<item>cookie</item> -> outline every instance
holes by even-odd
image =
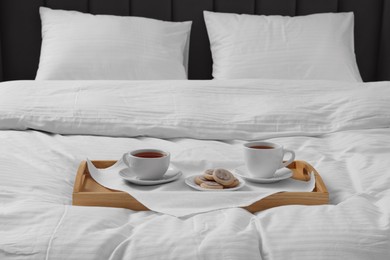
[[[198,176],[196,176],[194,180],[197,185],[201,185],[201,183],[208,181],[204,176],[200,175]]]
[[[224,188],[232,188],[237,187],[240,183],[240,181],[236,178],[235,178],[233,183],[229,185],[224,185]]]
[[[213,172],[213,177],[216,182],[224,186],[228,186],[234,183],[235,178],[231,172],[225,169],[215,169]]]
[[[213,181],[207,181],[202,183],[201,182],[200,187],[207,189],[223,189],[223,186]]]
[[[204,171],[203,176],[204,178],[210,181],[214,181],[213,173],[214,169],[206,169],[208,170]]]

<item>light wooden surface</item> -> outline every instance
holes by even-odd
[[[73,193],[73,199],[72,204],[82,206],[99,206],[125,208],[138,211],[150,210],[139,202],[132,196],[125,192],[107,189],[96,182],[90,175],[85,161],[82,161],[79,167],[75,181]],[[321,177],[315,169],[309,163],[302,161],[295,161],[287,167],[293,170],[293,178],[301,180],[309,180],[311,171],[316,175],[316,182],[314,192],[284,192],[273,194],[244,208],[253,213],[278,206],[291,205],[320,205],[329,203],[329,195],[326,187]],[[114,164],[117,161],[92,161],[97,168],[106,168]]]
[[[311,165],[306,162],[302,161],[295,161],[287,167],[293,170],[293,178],[300,180],[310,180],[310,173],[314,172],[316,179],[316,183],[313,192],[284,192],[273,194],[244,208],[253,213],[275,207],[289,205],[320,205],[329,203],[329,195],[326,187],[321,177],[315,169]]]

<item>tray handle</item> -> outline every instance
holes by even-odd
[[[295,174],[299,175],[297,176],[295,175],[296,178],[301,180],[308,181],[310,180],[310,176],[311,172],[312,172],[317,175],[318,175],[318,172],[314,169],[315,168],[308,163],[303,161],[296,160],[286,167],[295,170]]]

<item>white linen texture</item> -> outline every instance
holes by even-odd
[[[292,17],[284,16],[274,16],[219,13],[204,11],[204,16],[209,37],[213,61],[213,78],[218,79],[240,79],[249,78],[282,79],[327,80],[337,80],[357,82],[362,81],[356,61],[354,49],[354,13],[326,13]]]
[[[187,79],[187,69],[190,31],[192,22],[171,22],[139,17],[124,17],[108,15],[97,15],[87,14],[75,11],[55,10],[40,6],[40,12],[42,23],[42,43],[40,60],[36,80],[148,80]]]
[[[314,136],[343,130],[362,129],[389,126],[390,118],[388,112],[390,108],[388,83],[356,83],[317,81],[246,80],[205,81],[73,81],[36,81],[26,82],[20,81],[3,83],[1,88],[0,103],[0,129],[10,129],[21,130],[32,129],[61,134],[88,134],[108,136],[124,136],[128,137],[147,136],[162,138],[175,138],[182,137],[217,140],[229,140],[234,139],[249,140],[264,139],[276,136]]]
[[[46,82],[26,81],[0,83],[0,259],[14,260],[51,259],[237,259],[361,260],[372,259],[390,259],[390,99],[390,82],[354,83],[323,81],[243,80],[214,81],[106,81],[50,81]],[[231,169],[243,164],[242,145],[251,138],[267,139],[295,151],[297,160],[306,160],[317,169],[329,190],[330,204],[318,206],[283,206],[252,214],[241,208],[223,209],[179,218],[155,212],[137,212],[125,209],[71,206],[75,175],[80,162],[86,158],[97,160],[115,160],[129,150],[151,147],[170,151],[172,164],[188,175],[199,174],[205,169],[219,167]],[[180,194],[171,197],[180,200]]]

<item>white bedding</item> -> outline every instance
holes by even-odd
[[[0,84],[0,216],[0,259],[153,259],[390,259],[390,83],[355,84],[324,81],[318,82],[242,80],[237,81],[91,82],[12,82]],[[70,206],[74,179],[79,162],[87,157],[93,159],[117,159],[126,151],[145,146],[152,146],[169,150],[174,164],[186,172],[197,172],[210,167],[234,167],[242,161],[241,146],[246,140],[266,138],[296,151],[296,158],[310,162],[318,170],[329,190],[331,204],[324,206],[290,206],[271,209],[253,215],[242,209],[226,209],[180,218],[153,212],[135,212],[123,209]]]

